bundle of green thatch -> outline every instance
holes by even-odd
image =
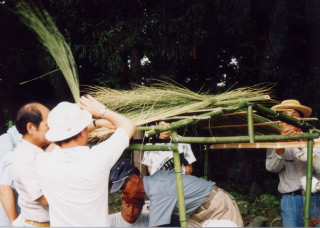
[[[57,28],[53,20],[47,12],[46,10],[40,9],[34,4],[30,0],[28,4],[24,1],[19,1],[16,8],[17,9],[16,13],[20,16],[22,22],[28,26],[37,34],[40,41],[47,49],[54,59],[57,65],[63,74],[71,91],[74,98],[77,103],[80,97],[79,87],[79,83],[76,64],[73,55],[69,46],[62,35]]]
[[[122,114],[133,120],[138,126],[147,124],[158,120],[162,120],[173,116],[177,119],[181,118],[196,118],[194,115],[205,112],[210,112],[221,109],[221,108],[246,101],[253,101],[257,100],[265,102],[266,100],[271,101],[268,95],[271,91],[271,87],[262,85],[240,88],[214,95],[207,92],[197,93],[174,83],[164,82],[157,82],[148,86],[140,85],[134,85],[133,89],[129,90],[116,90],[101,86],[90,86],[84,91],[90,94],[109,108]],[[105,137],[106,133],[104,130],[99,130],[92,133],[92,137],[97,138]]]

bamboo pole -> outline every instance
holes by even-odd
[[[224,117],[225,116],[242,115],[246,115],[248,113],[245,111],[241,111],[239,112],[229,113],[221,115]],[[257,112],[253,110],[253,113],[255,113]]]
[[[247,114],[248,130],[248,134],[250,139],[250,143],[254,143],[255,141],[254,131],[253,120],[253,115],[252,110],[253,112],[252,105],[249,105],[247,108]]]
[[[295,142],[266,142],[246,143],[232,143],[216,144],[212,144],[210,145],[210,149],[243,149],[252,148],[256,149],[269,148],[277,149],[284,148],[307,148],[307,142],[303,141],[297,141]],[[313,148],[320,148],[320,142],[314,142],[313,144]]]
[[[176,179],[177,192],[178,196],[179,217],[181,227],[187,227],[187,225],[186,221],[187,221],[185,204],[184,195],[183,182],[182,178],[182,174],[180,158],[178,149],[177,148],[174,150],[173,151],[174,167]],[[174,130],[171,132],[171,136],[175,137],[176,135],[177,137],[177,132],[178,131]],[[178,144],[177,143],[173,144],[177,147],[178,147]]]
[[[248,102],[258,101],[265,100],[269,100],[270,98],[270,96],[268,95],[263,95],[263,96],[248,98],[235,99],[233,100],[219,101],[212,104],[215,106],[227,105],[234,104]]]
[[[145,132],[145,135],[148,137],[158,134],[165,131],[172,130],[184,127],[197,122],[201,120],[188,119],[184,119],[186,120],[180,120],[172,123],[168,126],[155,126],[141,127],[137,127],[137,130],[150,130]],[[235,105],[226,108],[222,108],[218,111],[214,112],[211,112],[199,115],[201,117],[209,116],[212,117],[216,116],[220,116],[225,113],[228,113],[233,112],[239,109],[245,108],[249,105],[248,104],[247,102]]]
[[[313,144],[313,139],[309,139],[308,141],[307,154],[307,161],[306,180],[306,194],[305,198],[304,217],[304,227],[309,227],[310,219],[310,212],[311,198],[311,194],[312,176],[312,168]]]
[[[201,129],[211,129],[224,128],[241,127],[246,127],[248,126],[247,122],[246,124],[242,124],[228,125],[222,125],[214,126],[204,127]],[[259,126],[272,125],[277,124],[283,121],[268,121],[270,122],[254,123],[253,126]],[[317,118],[300,118],[300,120],[308,121],[317,120],[319,119]]]
[[[204,144],[213,143],[228,143],[245,142],[249,142],[250,140],[249,136],[242,136],[220,137],[186,137],[178,136],[176,137],[172,137],[172,142],[177,143],[206,143]],[[287,135],[266,135],[258,136],[260,135],[255,136],[255,141],[257,142],[270,141],[277,141],[292,140],[305,139],[309,139],[318,138],[320,135],[319,133],[301,133],[303,134]]]
[[[174,116],[165,118],[162,120],[167,120],[180,119],[178,120],[185,119],[197,119],[201,120],[208,119],[212,118],[209,116],[203,116],[203,117],[192,115],[194,116]]]
[[[126,149],[128,150],[132,150],[149,151],[173,151],[178,149],[177,145],[150,145],[136,144],[132,144]]]
[[[216,126],[204,127],[201,129],[211,129],[224,128],[241,127],[248,127],[248,126],[247,122],[246,124],[242,124],[230,125],[222,125]],[[280,121],[269,121],[271,122],[258,123],[254,123],[253,126],[261,126],[272,125],[282,122]]]
[[[205,155],[204,170],[204,179],[207,180],[208,180],[208,153],[210,148],[209,145],[205,145]]]
[[[253,108],[259,112],[261,112],[273,117],[277,118],[277,119],[292,125],[302,129],[304,130],[308,130],[311,129],[315,132],[316,132],[320,133],[320,130],[316,129],[315,128],[314,126],[308,123],[298,119],[279,112],[265,107],[259,104],[253,103]]]

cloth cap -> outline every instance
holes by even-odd
[[[301,103],[297,100],[284,100],[279,104],[272,107],[271,109],[278,111],[284,111],[289,109],[293,109],[302,113],[303,115],[303,117],[307,118],[311,116],[312,110],[311,108],[300,104]]]
[[[85,110],[81,110],[80,106],[74,103],[66,102],[61,102],[54,108],[50,112],[47,121],[49,129],[45,135],[46,139],[52,142],[56,142],[65,140],[72,137],[76,135],[86,128],[91,121],[92,120],[92,116],[89,112]]]
[[[110,192],[111,193],[117,192],[121,190],[123,185],[127,179],[129,177],[138,170],[135,166],[130,163],[129,159],[122,159],[118,161],[111,170],[110,177],[111,183],[112,181],[112,186]]]

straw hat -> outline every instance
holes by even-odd
[[[48,120],[47,121],[49,129],[45,135],[46,139],[52,142],[56,142],[65,140],[72,137],[76,135],[86,128],[91,121],[92,120],[92,116],[89,112],[85,110],[81,110],[80,106],[76,104],[68,102],[60,102],[56,107],[52,109],[48,116]]]
[[[301,103],[297,100],[284,100],[279,104],[272,107],[271,109],[278,111],[285,111],[289,109],[293,109],[302,113],[303,115],[303,117],[307,118],[311,116],[312,110],[311,108],[300,104]]]

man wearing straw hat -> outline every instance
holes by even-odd
[[[40,156],[36,162],[36,166],[40,180],[41,186],[50,206],[50,220],[51,226],[60,226],[69,227],[73,226],[84,227],[105,227],[110,225],[107,219],[108,207],[108,182],[110,170],[119,158],[124,150],[129,144],[129,139],[134,135],[136,127],[132,121],[121,115],[108,109],[102,104],[89,95],[81,97],[79,105],[74,103],[64,102],[59,103],[50,113],[48,117],[48,125],[49,129],[46,135],[47,139],[58,144],[51,153],[45,153]],[[110,138],[103,142],[90,148],[87,146],[88,140],[88,130],[87,126],[92,122],[92,116],[110,122],[115,126],[116,130]],[[97,120],[95,125],[100,125],[101,120]]]
[[[278,173],[280,181],[278,187],[279,192],[282,194],[281,207],[281,212],[282,222],[284,227],[299,227],[304,226],[304,220],[303,216],[304,212],[304,192],[301,183],[306,172],[306,149],[298,148],[282,148],[280,149],[267,149],[266,168],[269,171]],[[272,107],[272,109],[296,118],[309,118],[313,110],[311,108],[300,104],[300,102],[296,100],[284,100],[279,104]],[[320,220],[320,213],[317,213],[320,206],[320,195],[312,194],[311,200],[310,217],[317,216]],[[302,130],[296,127],[283,122],[279,123],[283,128],[281,135],[287,135],[302,133]],[[319,149],[314,149],[315,156],[320,156]],[[312,189],[315,189],[316,182],[313,181]],[[314,175],[319,177],[319,173]]]
[[[178,201],[176,185],[176,179],[174,171],[157,170],[153,175],[141,177],[136,167],[126,160],[121,159],[111,170],[110,179],[112,183],[111,193],[120,191],[130,199],[137,195],[143,196],[147,195],[150,201],[150,205],[149,226],[159,226],[171,224],[172,220],[172,215],[176,215],[178,211]],[[215,182],[208,181],[191,175],[182,175],[183,182],[186,212],[189,217],[187,224],[188,227],[201,227],[204,222],[209,219],[224,219],[231,220],[242,228],[243,222],[238,207],[234,199],[225,191],[217,187]]]

